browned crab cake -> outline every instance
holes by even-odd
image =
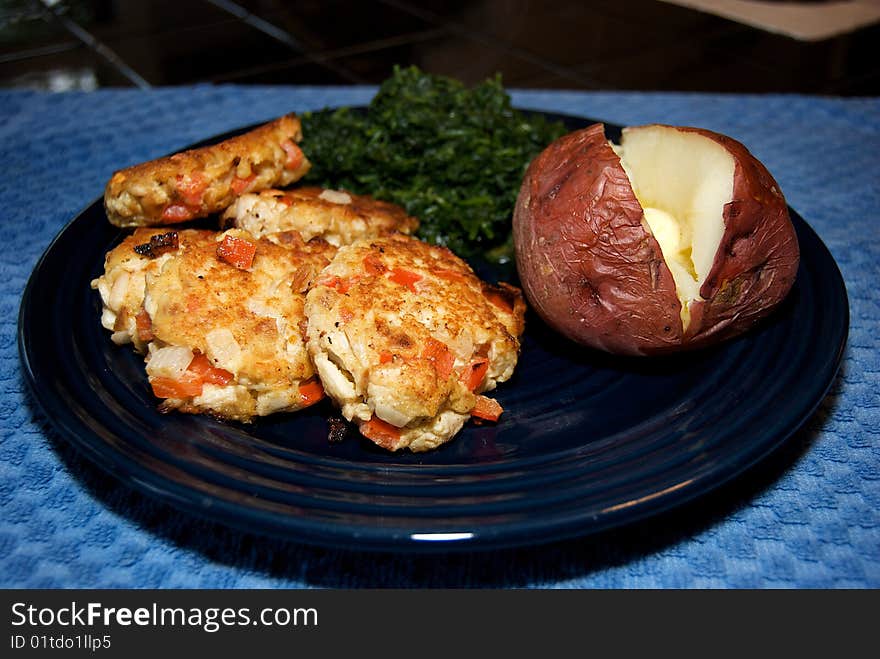
[[[118,344],[133,343],[136,350],[144,352],[151,337],[149,318],[143,310],[146,274],[158,270],[172,255],[201,243],[214,243],[215,232],[189,229],[176,231],[140,228],[106,254],[104,273],[91,282],[91,287],[99,291],[102,302],[101,325],[112,332],[111,339]]]
[[[343,416],[357,424],[362,434],[386,449],[430,450],[451,439],[471,415],[494,421],[502,411],[496,401],[481,395],[512,375],[518,356],[525,307],[520,290],[508,285],[492,286],[479,280],[465,263],[448,250],[401,235],[357,242],[341,248],[307,295],[305,309],[308,320],[307,346],[326,392],[342,410]]]
[[[305,347],[303,332],[305,291],[336,250],[320,238],[307,242],[290,240],[284,246],[251,236],[243,231],[235,229],[218,234],[213,241],[173,254],[159,269],[148,271],[144,304],[154,339],[149,346],[146,369],[155,396],[165,399],[160,409],[210,414],[223,418],[243,421],[280,411],[294,411],[318,401],[323,395]]]
[[[418,228],[418,221],[398,205],[378,200],[366,195],[357,195],[342,191],[311,187],[302,187],[285,191],[279,190],[264,190],[258,194],[252,193],[243,195],[235,201],[223,215],[223,220],[258,236],[263,236],[289,230],[298,231],[306,241],[313,237],[321,237],[336,246],[350,244],[358,239],[376,237],[395,232],[410,234]]]
[[[310,164],[297,144],[302,138],[300,120],[292,113],[241,135],[210,146],[189,150],[115,172],[106,186],[104,198],[105,211],[110,222],[120,227],[149,226],[178,223],[225,210],[239,194],[290,184],[300,179],[310,169]]]

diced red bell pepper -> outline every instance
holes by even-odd
[[[231,382],[234,376],[233,373],[221,368],[215,367],[205,355],[200,353],[194,357],[187,370],[195,374],[201,378],[203,383],[225,386]]]
[[[326,286],[334,289],[341,294],[344,294],[348,292],[354,282],[354,278],[343,278],[333,275],[328,275],[320,278],[317,283],[320,285]]]
[[[202,204],[203,198],[208,186],[208,179],[200,172],[195,172],[188,176],[180,174],[176,175],[176,184],[178,195],[185,205],[191,207],[198,207]]]
[[[162,220],[167,223],[175,223],[187,221],[195,217],[196,210],[184,204],[173,204],[166,207],[163,211],[161,215]]]
[[[309,406],[315,404],[324,398],[325,393],[321,384],[319,381],[313,378],[305,381],[300,384],[299,389],[301,400],[304,406]]]
[[[150,382],[154,395],[159,398],[187,398],[202,395],[204,383],[222,386],[226,386],[231,382],[234,376],[229,371],[213,366],[208,358],[200,353],[195,355],[184,373],[177,379],[166,377],[152,377]]]
[[[257,175],[253,173],[250,177],[244,178],[239,178],[238,176],[234,176],[231,182],[231,188],[236,195],[241,195],[249,190]]]
[[[395,269],[390,271],[388,276],[390,280],[398,284],[406,287],[414,293],[418,293],[415,284],[422,279],[421,275],[404,269]]]
[[[464,273],[454,270],[442,268],[432,271],[435,275],[445,280],[450,281],[464,281],[466,276]]]
[[[472,416],[491,421],[497,421],[503,412],[501,405],[495,400],[482,395],[477,397],[476,403],[474,407],[471,411]]]
[[[442,380],[448,379],[452,372],[455,358],[453,354],[445,344],[429,336],[422,354],[422,358],[428,360],[432,363],[439,378]]]
[[[183,399],[201,395],[203,387],[203,381],[196,374],[186,371],[180,379],[174,379],[166,377],[154,377],[149,380],[154,394],[157,398],[172,398]]]
[[[247,240],[230,235],[225,235],[217,249],[217,255],[220,260],[230,264],[239,269],[245,270],[252,267],[257,248],[256,244]]]
[[[371,253],[364,257],[363,262],[365,272],[370,275],[380,275],[386,271],[387,269],[379,257]]]
[[[287,139],[281,142],[281,146],[287,154],[287,159],[284,166],[286,169],[295,170],[302,164],[304,157],[302,150],[291,139]]]
[[[361,424],[359,429],[361,433],[378,445],[390,449],[395,448],[400,439],[401,435],[400,429],[374,415],[370,420],[365,423]]]
[[[488,359],[484,358],[479,358],[474,360],[466,367],[462,373],[461,378],[462,383],[466,386],[469,391],[475,391],[483,381],[488,370]]]

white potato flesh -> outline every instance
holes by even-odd
[[[702,280],[698,280],[694,274],[694,266],[690,256],[690,247],[683,239],[681,225],[671,214],[657,208],[643,205],[644,217],[652,233],[659,244],[664,258],[676,284],[677,294],[682,304],[682,319],[685,324],[689,316],[687,306],[691,300],[699,298],[699,291]]]
[[[664,126],[644,126],[624,129],[620,147],[615,147],[635,194],[645,213],[645,221],[659,243],[665,260],[673,276],[682,306],[682,322],[686,329],[690,317],[689,306],[692,301],[700,299],[699,291],[713,265],[725,228],[723,217],[724,206],[732,200],[735,162],[729,151],[716,141],[698,134]]]

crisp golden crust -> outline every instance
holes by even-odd
[[[167,259],[160,268],[147,273],[144,307],[149,315],[154,338],[150,353],[151,359],[158,348],[181,347],[207,357],[211,367],[229,374],[228,382],[207,384],[199,396],[168,396],[162,408],[207,413],[230,419],[245,420],[279,411],[293,411],[313,402],[313,396],[302,393],[301,387],[315,376],[302,336],[304,292],[317,274],[329,261],[335,249],[323,240],[315,240],[305,243],[291,238],[285,246],[255,238],[240,230],[234,229],[215,236],[213,240],[179,252]],[[247,242],[254,250],[251,263],[235,265],[223,259],[220,249],[230,238]],[[156,382],[148,361],[147,369],[156,392]]]
[[[477,403],[478,395],[511,377],[518,358],[525,306],[519,290],[511,286],[494,287],[480,281],[466,264],[448,250],[400,235],[358,242],[341,248],[306,297],[305,313],[308,319],[308,349],[325,389],[346,418],[358,424],[361,432],[386,449],[429,450],[449,440],[464,424]],[[375,418],[390,426],[390,433],[377,435],[369,430]]]
[[[137,316],[143,309],[146,277],[148,273],[157,271],[174,253],[191,248],[199,244],[214,242],[214,232],[188,229],[171,232],[178,246],[174,249],[166,249],[157,254],[149,254],[143,247],[149,245],[151,238],[169,233],[169,229],[142,228],[127,237],[106,255],[104,273],[91,282],[91,287],[99,291],[102,301],[102,326],[114,333],[110,336],[116,344],[132,343],[138,352],[145,352],[151,337],[144,324],[138,332]]]
[[[310,164],[296,143],[302,139],[300,120],[295,115],[289,114],[241,135],[210,146],[190,150],[147,162],[115,172],[106,186],[104,198],[105,211],[110,222],[120,227],[149,226],[171,224],[205,216],[225,210],[239,194],[290,184],[300,179],[310,169]]]
[[[357,195],[341,191],[327,190],[317,187],[302,187],[289,190],[265,190],[257,194],[253,193],[246,194],[237,199],[223,215],[224,220],[234,222],[235,226],[246,230],[256,236],[264,236],[290,230],[298,231],[305,240],[320,236],[335,246],[350,244],[359,239],[377,237],[395,232],[411,234],[418,228],[418,221],[398,205],[378,200],[366,195]]]

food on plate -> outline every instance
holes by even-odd
[[[293,114],[288,114],[241,135],[210,146],[190,150],[137,165],[115,172],[105,188],[104,201],[107,217],[114,225],[125,227],[173,224],[207,216],[225,210],[240,194],[290,184],[298,180],[309,170],[310,164],[298,144],[302,138],[300,119]]]
[[[292,232],[284,245],[251,236],[242,230],[234,229],[220,233],[201,232],[191,237],[185,232],[179,247],[154,257],[137,271],[144,284],[140,297],[135,289],[124,295],[123,307],[133,314],[131,307],[141,300],[134,327],[124,327],[138,346],[146,350],[146,370],[154,396],[163,399],[160,409],[209,414],[222,418],[243,421],[281,411],[293,411],[317,402],[324,396],[307,353],[302,332],[305,291],[336,250],[323,240],[302,241]],[[142,230],[113,250],[108,258],[113,274],[132,261],[148,258],[133,249],[146,232]],[[113,300],[113,286],[108,279],[100,286],[109,287],[108,306]],[[130,248],[136,258],[126,260],[123,251]]]
[[[221,417],[245,421],[279,411],[293,411],[317,402],[324,395],[307,353],[302,332],[305,291],[336,250],[323,240],[297,241],[295,233],[285,246],[253,237],[243,231],[234,229],[218,234],[212,244],[201,244],[172,256],[158,271],[148,273],[144,308],[149,316],[153,336],[146,368],[154,394],[164,399],[163,409],[210,413]]]
[[[518,358],[525,306],[519,289],[505,284],[493,286],[481,281],[464,262],[447,249],[399,235],[357,242],[340,248],[333,260],[320,274],[306,298],[307,346],[325,390],[349,421],[356,423],[361,433],[376,444],[392,451],[407,447],[415,452],[436,448],[454,436],[470,416],[496,421],[503,410],[495,400],[483,395],[511,377]]]
[[[711,131],[697,128],[650,125],[624,129],[620,147],[610,144],[600,123],[564,136],[549,146],[530,164],[518,196],[513,222],[517,266],[526,296],[539,315],[551,326],[574,341],[609,352],[637,355],[668,352],[708,345],[744,332],[781,303],[794,283],[799,261],[798,243],[781,189],[767,170],[740,142]]]
[[[550,122],[541,115],[516,111],[497,77],[472,88],[450,78],[428,74],[413,68],[395,68],[363,113],[349,108],[303,114],[304,139],[301,146],[314,165],[304,182],[365,194],[401,205],[421,222],[417,236],[431,243],[445,245],[463,257],[510,258],[510,220],[522,176],[530,160],[566,130],[561,122]]]
[[[149,319],[143,308],[147,274],[161,269],[165,262],[181,250],[203,243],[214,243],[214,232],[192,229],[170,230],[166,228],[139,228],[106,254],[103,274],[91,282],[91,287],[99,292],[102,302],[101,322],[103,327],[112,332],[111,339],[119,345],[132,343],[139,352],[145,352],[152,335],[149,328]]]
[[[238,198],[223,215],[224,221],[231,222],[255,236],[261,237],[288,231],[297,231],[305,241],[320,236],[335,246],[351,243],[360,238],[371,238],[394,232],[410,234],[418,227],[418,221],[399,206],[364,195],[358,195],[344,191],[312,187],[298,187],[285,190],[270,189],[257,193],[247,193]]]

